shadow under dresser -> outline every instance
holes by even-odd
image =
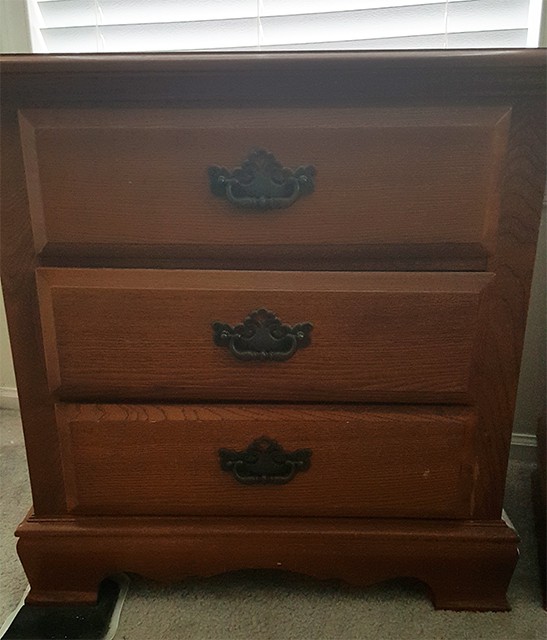
[[[517,534],[502,516],[502,501],[531,276],[545,177],[545,53],[543,51],[57,56],[3,56],[2,61],[2,279],[22,415],[34,506],[18,530],[18,552],[31,586],[28,604],[93,603],[102,579],[123,570],[166,581],[247,568],[281,569],[363,585],[399,576],[415,577],[428,585],[436,608],[507,610],[506,590],[517,559]]]

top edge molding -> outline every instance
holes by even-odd
[[[339,67],[346,65],[350,71],[357,65],[361,68],[382,66],[389,67],[452,66],[456,68],[505,68],[509,67],[530,68],[545,68],[547,60],[547,49],[485,49],[467,50],[426,50],[388,51],[292,52],[258,53],[252,52],[230,53],[180,53],[74,54],[0,54],[0,73],[91,72],[95,73],[164,71],[171,72],[202,69],[213,70],[223,70],[227,68],[246,70],[265,68],[283,68],[286,64],[310,67]]]

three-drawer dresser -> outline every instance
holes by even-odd
[[[507,609],[506,590],[517,559],[517,535],[501,511],[529,290],[545,179],[545,54],[541,51],[40,56],[5,56],[1,59],[2,277],[34,503],[17,532],[19,555],[31,586],[28,604],[93,603],[102,579],[125,570],[161,581],[249,568],[280,569],[362,586],[403,575],[425,582],[439,608],[488,610]]]

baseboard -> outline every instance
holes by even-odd
[[[513,433],[511,440],[510,459],[528,462],[537,462],[536,454],[537,440],[535,435],[524,433]]]
[[[0,409],[9,409],[18,410],[19,406],[17,393],[17,389],[14,387],[0,387]]]

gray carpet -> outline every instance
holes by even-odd
[[[476,640],[485,639],[508,640],[545,640],[547,616],[542,609],[530,497],[530,476],[533,465],[525,462],[511,461],[506,498],[506,509],[522,538],[521,556],[508,594],[513,610],[508,613],[463,613],[434,611],[422,586],[399,580],[356,591],[335,583],[320,583],[301,576],[280,573],[242,572],[206,579],[195,579],[167,588],[138,578],[133,580],[122,614],[116,638],[120,640],[362,640]],[[1,411],[0,416],[0,487],[1,491],[0,546],[0,625],[17,604],[26,586],[26,580],[16,555],[13,531],[31,504],[19,415],[13,411]]]

